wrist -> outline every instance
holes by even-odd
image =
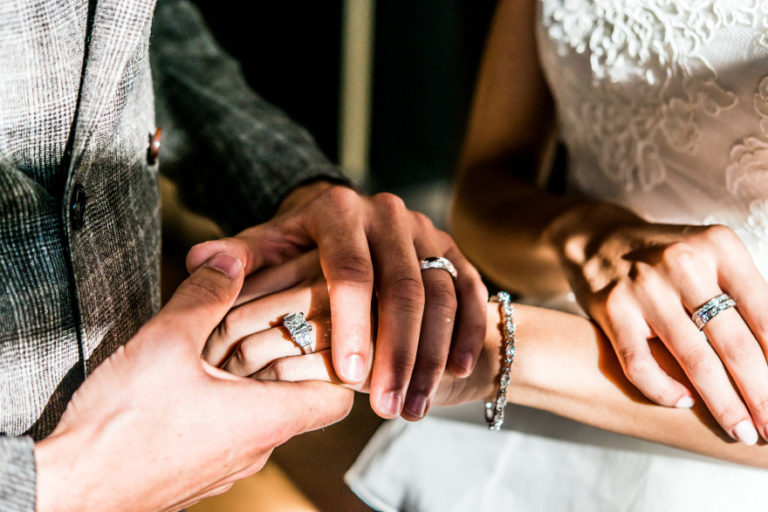
[[[586,244],[591,241],[605,237],[624,226],[642,224],[646,222],[630,210],[620,206],[610,203],[595,201],[580,201],[575,203],[569,208],[564,210],[547,225],[543,235],[548,244],[554,248],[558,254],[563,254],[574,245],[574,241],[582,241]]]

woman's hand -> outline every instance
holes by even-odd
[[[758,437],[755,426],[764,439],[768,439],[768,368],[765,353],[768,348],[768,287],[743,243],[729,228],[722,226],[679,226],[648,223],[622,208],[610,205],[590,205],[570,211],[554,224],[550,231],[566,274],[579,302],[604,331],[612,343],[627,377],[651,400],[667,406],[690,407],[693,402],[689,390],[662,370],[649,349],[648,340],[659,337],[675,357],[720,425],[734,438],[747,444],[754,444]],[[690,315],[705,302],[726,292],[736,301],[736,307],[725,310],[708,322],[700,333]]]
[[[211,364],[236,375],[264,380],[301,381],[314,379],[341,383],[334,370],[331,346],[331,307],[327,282],[323,276],[317,251],[311,251],[289,262],[260,271],[247,278],[234,307],[210,337],[203,351],[203,357]],[[466,395],[480,372],[476,370],[469,378],[459,378],[451,372],[443,373],[441,366],[438,373],[443,377],[427,391],[425,404],[418,414],[412,413],[407,406],[403,412],[403,418],[417,420],[424,416],[433,402],[439,385],[444,389],[444,382],[453,382],[451,394],[455,398]],[[292,339],[282,323],[283,316],[293,312],[304,313],[316,339],[314,353],[304,356],[302,350]],[[369,364],[365,371],[365,378],[359,383],[344,385],[358,391],[369,392],[373,376],[373,363]],[[376,307],[370,309],[372,327],[376,325]],[[441,348],[442,356],[440,364],[444,364],[449,345]],[[482,311],[475,323],[486,324]],[[420,345],[417,366],[424,351]],[[376,347],[372,363],[380,352]],[[446,405],[440,394],[440,405]],[[280,289],[284,291],[271,293]]]

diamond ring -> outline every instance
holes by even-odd
[[[447,271],[455,281],[458,275],[455,267],[451,261],[443,257],[428,257],[419,261],[421,271],[422,270],[435,269],[439,269]]]
[[[312,326],[307,322],[303,313],[300,312],[296,313],[291,313],[284,316],[282,322],[284,326],[289,332],[292,339],[302,350],[303,354],[308,354],[314,352],[315,348],[315,337]]]
[[[723,293],[711,299],[698,308],[696,310],[690,317],[700,331],[703,329],[707,323],[721,312],[736,305],[735,301],[727,294]]]

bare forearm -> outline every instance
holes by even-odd
[[[554,105],[537,58],[537,45],[533,28],[536,23],[536,1],[527,0],[499,2],[485,49],[459,165],[459,174],[452,217],[452,231],[460,247],[487,276],[511,289],[528,293],[550,293],[566,289],[566,284],[559,272],[554,252],[543,243],[542,235],[551,218],[558,215],[564,206],[563,200],[546,194],[535,187],[537,171],[548,166],[556,133]],[[529,276],[547,276],[532,280]]]
[[[734,442],[721,430],[697,396],[693,409],[676,409],[652,404],[626,380],[610,345],[592,323],[580,317],[520,305],[516,306],[517,338],[517,358],[514,365],[513,380],[507,396],[511,402],[544,410],[601,428],[662,443],[735,462],[768,468],[768,449],[765,445],[749,446]],[[684,381],[685,376],[665,349],[659,346],[653,352],[661,366],[675,377]],[[500,336],[494,333],[498,315],[494,308],[489,308],[489,336]]]
[[[557,218],[574,205],[574,200],[553,196],[536,188],[520,179],[515,179],[511,169],[504,167],[487,167],[464,175],[459,183],[452,211],[452,231],[459,246],[482,272],[495,282],[506,288],[522,293],[536,295],[558,293],[569,289],[557,255],[546,234],[548,226]]]

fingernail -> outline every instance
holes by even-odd
[[[356,383],[363,380],[365,371],[363,358],[358,354],[351,354],[345,359],[343,371],[345,378],[349,381]]]
[[[471,372],[473,368],[473,356],[471,352],[464,352],[456,357],[455,361],[457,366],[461,369],[461,371],[458,376],[461,377],[465,377],[472,373]]]
[[[210,258],[205,262],[205,266],[215,269],[229,276],[233,279],[235,279],[239,277],[243,270],[243,266],[239,259],[225,253],[218,253]]]
[[[420,394],[416,394],[408,397],[406,401],[405,410],[412,416],[420,418],[424,416],[427,403],[426,396]]]
[[[686,409],[693,407],[694,403],[692,397],[688,395],[685,395],[679,399],[675,404],[676,409],[677,408]]]
[[[396,391],[394,391],[383,394],[378,401],[378,408],[383,413],[392,416],[397,416],[400,414],[402,405],[402,397],[400,392]]]
[[[758,434],[752,422],[748,420],[743,420],[734,427],[734,437],[739,441],[748,446],[756,445],[758,438]]]

